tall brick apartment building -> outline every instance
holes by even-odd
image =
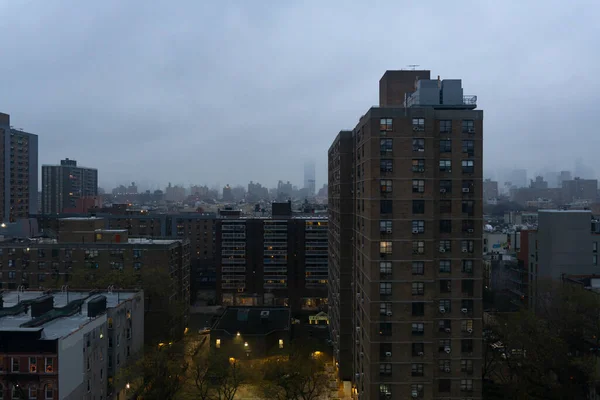
[[[476,96],[464,96],[461,80],[430,80],[430,71],[387,71],[380,81],[380,106],[369,108],[352,131],[341,131],[329,149],[330,278],[329,283],[330,328],[340,375],[353,383],[354,396],[361,399],[404,398],[438,399],[443,398],[481,398],[482,322],[482,146],[483,111],[476,110]]]
[[[217,301],[226,305],[268,305],[289,306],[293,313],[305,311],[312,312],[325,309],[327,301],[328,261],[328,223],[327,218],[310,217],[292,217],[290,209],[288,215],[276,215],[271,218],[245,218],[241,217],[225,218],[218,221],[216,235],[216,248],[219,255],[217,261]]]

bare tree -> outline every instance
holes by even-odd
[[[267,361],[263,370],[263,381],[261,385],[261,391],[265,397],[280,400],[315,400],[321,397],[327,390],[327,386],[328,378],[324,367],[324,363],[319,356],[309,355],[299,351],[293,353],[288,357],[280,357]]]
[[[245,381],[246,373],[240,361],[233,358],[228,359],[220,354],[211,351],[207,356],[200,356],[195,358],[192,371],[193,381],[196,388],[196,394],[200,400],[233,400],[241,384]]]

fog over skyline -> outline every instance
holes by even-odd
[[[463,79],[464,94],[478,95],[478,108],[484,110],[484,170],[489,171],[516,168],[528,168],[530,177],[538,171],[572,169],[578,157],[595,170],[599,137],[600,115],[594,109],[600,99],[598,78],[600,28],[594,19],[600,12],[600,3],[593,1],[480,1],[413,3],[392,1],[370,2],[322,2],[238,1],[218,2],[118,1],[85,2],[67,1],[0,1],[1,54],[0,73],[0,112],[11,114],[11,125],[39,135],[39,164],[55,164],[67,157],[99,170],[99,184],[106,189],[133,181],[156,187],[172,184],[245,185],[251,180],[272,188],[281,179],[302,187],[305,160],[315,159],[317,191],[327,180],[327,150],[339,130],[353,128],[361,115],[378,102],[378,82],[386,69],[401,69],[412,63],[431,71],[432,77]]]

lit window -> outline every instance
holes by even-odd
[[[392,242],[388,241],[384,241],[380,242],[380,254],[392,254]]]
[[[216,344],[216,348],[220,348],[221,346],[221,341],[220,339],[216,339],[215,346]]]
[[[29,372],[32,373],[36,373],[37,371],[37,358],[35,357],[29,357]]]
[[[284,346],[284,342],[283,339],[279,339],[279,347],[281,350]]]

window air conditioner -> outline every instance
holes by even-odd
[[[417,398],[418,396],[418,392],[417,390],[413,390],[411,395],[413,398]]]
[[[356,379],[359,379],[360,377],[360,373],[356,373],[355,376]]]
[[[440,247],[439,250],[440,253],[445,253],[445,251],[446,251],[444,247]]]
[[[393,316],[392,315],[392,312],[391,311],[387,311],[386,315],[389,317]]]
[[[446,189],[440,189],[440,193],[446,193]]]
[[[439,308],[439,312],[443,314],[447,311],[446,310],[445,307],[441,306]]]
[[[357,346],[358,345],[360,344],[360,341],[358,340],[355,341]]]
[[[468,328],[467,331],[467,333],[472,334],[473,333],[473,329],[472,328]]]
[[[445,367],[444,370],[444,372],[449,373],[451,371],[450,368],[451,367]]]
[[[451,329],[449,328],[445,328],[445,332],[448,333],[452,332],[451,331]]]
[[[475,231],[472,229],[468,229],[468,233],[472,233]]]
[[[475,133],[475,129],[473,128],[469,128],[468,131],[468,133]]]
[[[391,357],[392,355],[392,353],[390,352],[386,352],[385,355],[387,357]]]
[[[356,328],[356,332],[360,332],[360,327],[357,326]]]
[[[386,233],[391,234],[392,233],[392,229],[390,228],[386,228]]]
[[[419,357],[420,356],[424,356],[424,352],[418,352]]]
[[[465,248],[463,248],[462,251],[463,253],[467,253],[469,251]]]
[[[466,308],[461,308],[461,312],[464,314],[467,314],[468,313],[468,309]]]
[[[360,352],[360,357],[364,357],[364,353],[362,352]]]
[[[412,232],[414,234],[418,234],[419,232],[419,230],[417,229],[413,229]]]
[[[469,193],[470,189],[468,188],[462,188],[462,192],[465,193]]]
[[[451,352],[451,348],[449,347],[445,347],[444,350],[447,354],[450,354]]]

